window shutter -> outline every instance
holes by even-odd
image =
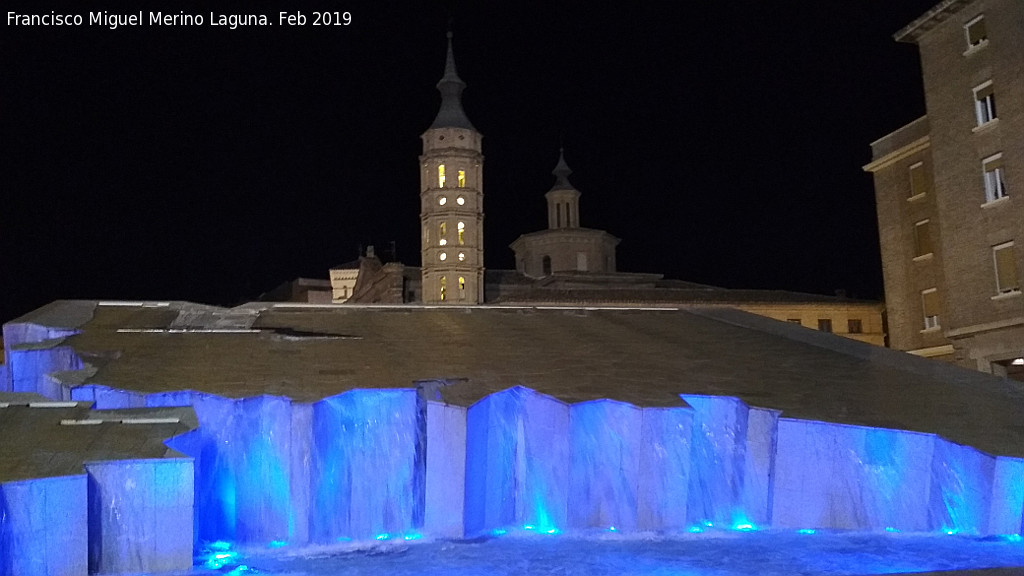
[[[929,185],[923,165],[919,164],[910,169],[911,187],[911,192],[912,196],[923,194],[929,192]]]
[[[998,287],[999,291],[1007,291],[1013,289],[1017,289],[1021,286],[1018,281],[1013,249],[1012,245],[995,251],[995,259]]]
[[[938,292],[935,291],[923,293],[922,295],[924,310],[924,316],[927,317],[938,316],[940,307],[939,308]]]

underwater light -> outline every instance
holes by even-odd
[[[1019,534],[1009,534],[1003,536],[1003,539],[1010,542],[1021,542],[1023,537]]]
[[[388,533],[381,533],[383,534],[378,534],[375,538],[376,540],[381,541],[387,540],[391,538],[391,535]]]
[[[413,540],[417,540],[423,537],[420,534],[416,533],[411,533],[403,536],[403,539],[407,541]]]
[[[733,527],[734,530],[743,531],[753,531],[757,529],[753,525],[748,523],[738,524]]]
[[[559,534],[560,532],[561,531],[556,528],[553,528],[546,531],[547,534]]]
[[[797,531],[800,534],[815,534],[817,530],[811,529],[801,529]]]
[[[699,526],[693,526],[689,528],[689,532],[692,533],[702,533],[704,529]]]
[[[525,530],[534,530],[535,528],[535,526],[531,525],[524,525],[523,528]]]
[[[494,536],[499,536],[504,535],[508,532],[507,531],[503,529],[495,529],[490,533]]]
[[[886,526],[885,531],[888,532],[894,533],[899,532],[899,530],[893,527],[887,527]]]
[[[616,530],[617,529],[613,526],[611,526],[607,529],[610,531],[615,532]]]
[[[268,545],[269,548],[278,548],[283,547],[287,545],[287,542],[283,541],[271,541]]]

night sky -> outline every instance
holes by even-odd
[[[7,1],[5,10],[26,14],[63,13],[162,11],[204,15],[204,26],[14,27],[5,21],[0,34],[0,322],[59,298],[185,300],[236,305],[297,276],[326,278],[328,267],[356,258],[359,245],[375,244],[386,255],[394,241],[399,261],[419,265],[418,139],[437,113],[449,15],[468,116],[484,136],[485,256],[488,268],[513,268],[510,244],[518,235],[546,227],[545,202],[561,141],[581,195],[581,223],[619,236],[618,268],[734,288],[770,288],[882,298],[872,178],[860,168],[870,160],[869,143],[925,113],[916,47],[892,41],[893,33],[932,7],[938,0],[590,2],[583,1],[451,2],[369,0],[301,2],[156,1],[120,5],[105,1],[43,2]],[[210,14],[266,13],[274,26],[229,28],[209,26]],[[353,15],[350,26],[312,26],[313,11],[346,11]],[[279,26],[280,10],[304,12],[306,26]]]

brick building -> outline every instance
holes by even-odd
[[[914,354],[939,358],[982,371],[1021,379],[1024,366],[1024,301],[1021,294],[1021,278],[1024,271],[1024,207],[1019,196],[1024,183],[1024,33],[1024,4],[1018,0],[945,0],[894,35],[897,41],[917,44],[920,53],[927,115],[872,143],[873,161],[864,168],[874,175],[891,346]]]

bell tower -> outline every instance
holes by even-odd
[[[462,107],[461,94],[466,85],[457,74],[452,47],[452,33],[448,32],[447,56],[444,74],[437,87],[441,95],[441,105],[437,116],[429,128],[422,134],[423,152],[419,158],[421,175],[421,253],[422,299],[424,303],[441,304],[481,304],[484,296],[483,211],[481,134],[471,124]]]

